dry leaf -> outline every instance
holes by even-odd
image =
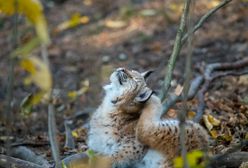
[[[189,111],[187,115],[189,119],[193,119],[195,117],[196,113],[193,111]]]
[[[119,20],[114,20],[116,21],[112,20],[108,20],[105,22],[105,26],[109,28],[115,28],[113,29],[122,28],[124,27],[128,24],[126,22]]]
[[[211,131],[213,127],[213,125],[209,122],[208,117],[207,115],[203,115],[203,120],[205,125],[209,131]]]
[[[220,120],[216,119],[216,118],[209,114],[208,117],[209,122],[214,126],[219,126],[220,124]]]
[[[89,84],[90,86],[89,81],[90,80],[86,80],[82,82],[82,86],[83,85],[79,90],[75,91],[71,91],[67,93],[68,97],[74,100],[75,99],[79,96],[80,96],[87,92],[89,88]]]
[[[210,133],[211,137],[215,139],[218,137],[218,132],[215,130],[211,130]]]
[[[182,93],[183,87],[182,85],[178,84],[175,90],[175,94],[178,96]]]
[[[61,23],[62,24],[59,24],[55,30],[55,32],[61,32],[67,29],[69,29],[77,26],[81,24],[85,24],[89,23],[90,20],[88,16],[80,16],[80,14],[79,13],[75,13],[70,19],[66,21]]]

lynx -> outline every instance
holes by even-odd
[[[111,158],[113,167],[122,168],[126,167],[139,168],[167,168],[171,167],[171,160],[178,154],[179,148],[179,123],[177,120],[167,119],[161,119],[162,107],[160,100],[146,84],[146,79],[151,73],[151,71],[140,73],[136,71],[123,68],[118,68],[110,75],[110,84],[103,87],[106,93],[106,94],[101,104],[93,115],[90,121],[90,127],[88,139],[88,147],[100,154]],[[186,126],[186,134],[187,136],[185,140],[188,151],[189,150],[201,148],[205,145],[207,145],[207,135],[204,129],[199,125],[190,121],[187,121]]]

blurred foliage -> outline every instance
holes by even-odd
[[[35,94],[30,94],[24,98],[21,104],[21,111],[23,115],[30,114],[33,106],[38,104],[45,95],[50,93],[52,86],[52,78],[49,67],[48,63],[36,56],[30,56],[33,50],[42,44],[43,45],[49,45],[50,41],[47,25],[43,12],[43,8],[39,0],[0,0],[0,13],[7,15],[19,14],[25,16],[34,26],[36,30],[37,36],[33,38],[25,44],[21,46],[14,50],[11,54],[11,59],[18,58],[20,67],[28,72],[28,76],[23,80],[25,85],[28,85],[32,83],[36,85],[40,90]]]
[[[16,13],[23,15],[33,24],[35,25],[36,31],[38,36],[42,41],[44,44],[48,44],[50,43],[50,39],[48,34],[46,21],[44,16],[43,13],[43,8],[41,4],[38,0],[0,0],[0,13],[2,13],[8,15],[12,15]]]
[[[203,159],[204,155],[204,153],[202,151],[196,150],[195,151],[189,152],[186,157],[187,157],[188,163],[190,168],[205,168],[206,166],[206,164]],[[174,162],[174,168],[183,168],[183,159],[182,157],[179,157],[175,158],[173,162]]]
[[[52,86],[52,78],[47,64],[43,62],[40,58],[33,56],[32,57],[26,58],[20,61],[20,66],[24,69],[29,73],[29,76],[25,78],[24,82],[27,86],[28,85],[32,83],[36,84],[41,90],[46,91],[50,91],[50,90]]]
[[[82,86],[79,90],[73,91],[71,91],[67,93],[68,97],[72,100],[74,100],[78,97],[85,93],[89,90],[89,86],[90,86],[89,80],[85,80],[82,82]]]

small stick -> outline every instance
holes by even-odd
[[[9,167],[14,168],[44,168],[44,167],[30,162],[19,159],[12,157],[4,155],[0,155],[0,167],[5,167],[5,168]]]

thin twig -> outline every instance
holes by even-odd
[[[200,18],[200,19],[196,24],[194,27],[193,32],[193,33],[197,31],[198,29],[202,27],[202,26],[207,20],[210,16],[211,16],[217,11],[221,8],[228,4],[228,3],[232,1],[233,0],[225,0],[223,1],[215,7],[209,11],[204,15]],[[182,40],[182,44],[184,44],[189,36],[190,33],[186,33],[183,37]]]
[[[28,148],[23,146],[21,146],[17,147],[11,148],[10,153],[12,157],[18,158],[23,160],[28,161],[33,163],[44,167],[44,168],[48,168],[51,167],[51,166],[46,159],[45,159],[41,156],[35,154],[32,150]]]
[[[202,16],[195,26],[194,25],[193,33],[191,32],[187,33],[183,36],[185,28],[185,13],[182,15],[179,28],[177,34],[173,49],[172,53],[170,57],[166,72],[166,75],[164,79],[164,84],[161,89],[160,97],[163,102],[167,97],[170,86],[172,75],[175,65],[176,60],[180,52],[182,46],[186,41],[191,33],[193,34],[196,31],[200,28],[202,27],[202,26],[210,16],[211,16],[217,11],[224,6],[233,0],[224,0],[218,5]]]
[[[4,155],[0,155],[0,167],[9,168],[7,167],[14,168],[44,168],[44,167],[30,162],[19,159],[12,157]]]
[[[6,132],[7,130],[6,134],[7,138],[11,137],[10,136],[12,123],[13,118],[12,105],[13,95],[14,77],[14,73],[15,59],[10,57],[9,56],[10,61],[9,66],[10,64],[8,71],[8,77],[7,94],[7,104],[5,112],[6,124],[7,127]],[[15,49],[18,45],[18,16],[15,12],[15,14],[13,17],[13,26],[12,43],[12,49]],[[5,146],[6,146],[7,151],[7,155],[10,147],[10,141],[11,140],[7,139]],[[18,5],[17,1],[15,0],[14,2],[15,7],[15,11],[17,11]]]
[[[57,133],[56,123],[55,114],[55,110],[54,106],[52,102],[52,86],[49,96],[48,113],[48,130],[49,140],[50,142],[53,159],[54,159],[56,168],[60,168],[61,166],[60,160],[59,147],[58,142],[56,137]],[[43,60],[49,69],[50,69],[50,65],[48,57],[47,45],[43,44],[41,46],[41,53]]]
[[[237,152],[241,149],[248,146],[248,141],[240,141],[242,142],[236,145],[231,147],[232,148],[228,150],[223,154],[221,154],[211,157],[209,163],[207,167],[210,168],[217,168],[222,166],[227,167],[239,167],[242,163],[243,162],[247,162],[248,160],[248,152]]]
[[[56,123],[55,119],[54,106],[52,103],[49,103],[48,108],[48,129],[49,139],[51,147],[52,155],[55,162],[56,168],[57,168],[61,167],[60,163],[60,159],[58,143],[56,136],[57,134]]]
[[[179,138],[181,149],[181,155],[183,159],[183,166],[184,168],[188,168],[189,167],[187,157],[187,149],[185,141],[186,135],[185,130],[185,126],[186,116],[188,112],[187,101],[188,94],[190,87],[190,80],[192,73],[192,55],[193,43],[192,45],[193,39],[193,34],[190,34],[190,35],[187,42],[188,42],[187,49],[186,61],[185,72],[185,80],[183,86],[183,90],[182,94],[183,100],[183,108],[179,114],[178,116],[179,122],[180,120],[179,127],[180,131]],[[186,15],[186,24],[188,31],[191,31],[193,29],[192,22],[192,18],[194,10],[194,7],[195,1],[191,2],[191,0],[186,0],[185,4],[186,3],[188,3],[189,7],[189,13],[187,17]]]
[[[184,33],[185,32],[186,20],[187,17],[189,12],[190,0],[189,1],[187,0],[184,5],[182,17],[181,18],[179,27],[177,33],[176,38],[174,44],[173,50],[169,60],[166,72],[166,75],[164,80],[164,84],[162,87],[162,89],[160,97],[162,101],[167,97],[168,90],[169,90],[172,77],[172,75],[175,65],[176,60],[180,52],[181,48],[181,40]]]
[[[66,148],[75,149],[75,145],[74,138],[73,138],[71,129],[69,125],[70,125],[68,120],[66,120],[64,121],[65,131],[66,139],[64,147]]]

